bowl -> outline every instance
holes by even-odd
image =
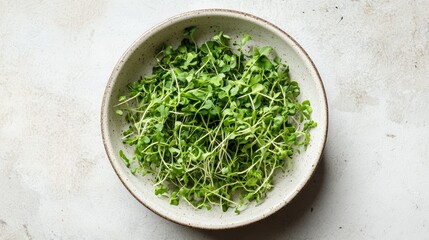
[[[233,228],[249,224],[260,220],[272,214],[286,205],[301,191],[312,175],[320,159],[327,138],[328,118],[328,110],[326,97],[322,81],[316,68],[311,59],[300,45],[284,31],[263,19],[242,12],[218,9],[207,9],[187,12],[171,18],[154,27],[142,35],[128,48],[115,67],[107,84],[103,98],[101,116],[101,127],[104,146],[111,164],[118,177],[133,196],[145,206],[162,217],[183,225],[205,229],[222,229]],[[155,195],[153,184],[148,175],[144,177],[131,174],[129,170],[119,156],[119,150],[123,149],[128,156],[132,155],[133,149],[124,145],[121,141],[121,133],[126,127],[126,123],[123,118],[115,114],[114,105],[118,102],[118,97],[127,93],[127,85],[137,80],[143,75],[150,74],[155,62],[154,57],[159,49],[167,43],[177,46],[183,38],[183,29],[194,25],[198,28],[195,39],[207,40],[219,31],[223,31],[233,38],[239,39],[245,32],[252,36],[252,45],[261,47],[269,44],[290,68],[290,77],[300,84],[301,91],[300,100],[309,99],[313,109],[312,118],[318,123],[318,127],[311,130],[311,141],[307,149],[293,158],[294,166],[289,172],[283,173],[279,171],[274,178],[274,188],[268,193],[266,198],[262,203],[257,205],[253,203],[239,214],[234,213],[233,209],[223,212],[220,207],[215,207],[210,210],[202,209],[196,210],[182,200],[178,206],[170,205],[168,200]]]

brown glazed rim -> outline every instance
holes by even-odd
[[[271,215],[289,203],[307,183],[314,174],[315,170],[319,164],[321,156],[326,144],[328,129],[328,107],[325,89],[319,73],[314,63],[307,53],[296,40],[283,30],[271,23],[263,19],[250,14],[234,10],[226,9],[201,9],[187,12],[174,16],[153,27],[141,35],[125,52],[118,61],[107,83],[103,98],[101,110],[101,129],[103,144],[109,160],[116,174],[122,183],[133,196],[142,204],[153,212],[166,219],[182,225],[200,229],[206,229],[217,230],[235,228],[257,222]],[[110,98],[112,84],[114,83],[116,74],[122,68],[122,64],[130,55],[132,50],[140,44],[142,39],[158,29],[178,19],[200,14],[205,14],[203,13],[224,14],[229,13],[239,17],[252,18],[258,22],[266,24],[283,34],[285,38],[290,39],[299,49],[305,56],[311,65],[322,88],[324,103],[326,107],[326,122],[325,131],[323,134],[323,144],[320,150],[315,164],[312,169],[312,171],[298,186],[297,190],[290,195],[289,199],[285,199],[278,204],[273,206],[268,212],[250,220],[222,226],[202,225],[198,226],[188,223],[181,222],[162,214],[155,209],[149,206],[133,192],[131,188],[125,180],[125,177],[121,176],[114,164],[115,157],[108,139],[108,133],[107,104]]]

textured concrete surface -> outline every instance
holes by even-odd
[[[429,1],[373,1],[369,0],[339,1],[247,1],[241,0],[195,1],[138,1],[100,0],[74,1],[0,1],[0,239],[304,239],[425,239],[429,234]],[[188,10],[211,7],[235,9],[251,13],[271,21],[291,34],[308,52],[317,66],[324,81],[330,104],[330,132],[322,163],[315,177],[293,203],[265,221],[240,229],[216,232],[196,230],[174,224],[157,216],[138,203],[126,190],[115,175],[107,159],[102,145],[99,123],[100,106],[105,84],[116,61],[130,44],[142,33],[166,18]]]

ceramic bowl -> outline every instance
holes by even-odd
[[[102,104],[101,121],[102,136],[108,157],[118,177],[133,196],[149,209],[163,217],[177,223],[193,227],[207,229],[222,229],[238,227],[258,221],[272,214],[290,202],[304,186],[313,173],[319,161],[326,141],[328,121],[328,111],[325,93],[321,79],[315,66],[307,54],[297,42],[281,29],[264,20],[246,13],[228,10],[211,9],[188,12],[169,19],[151,29],[136,40],[120,59],[113,71],[106,87]],[[256,206],[252,204],[244,211],[239,214],[234,213],[233,208],[224,213],[219,207],[214,207],[210,211],[205,209],[196,210],[183,201],[177,206],[170,205],[168,199],[161,198],[155,195],[150,176],[133,176],[118,155],[119,150],[123,149],[131,157],[133,149],[125,146],[121,141],[121,132],[127,127],[122,117],[115,114],[113,106],[117,104],[118,96],[126,94],[128,84],[139,79],[141,75],[149,74],[154,64],[154,57],[161,46],[167,43],[177,46],[183,37],[183,29],[192,26],[197,26],[196,39],[206,40],[219,31],[223,31],[232,37],[238,39],[245,33],[252,35],[252,41],[248,44],[261,47],[268,45],[273,47],[278,55],[289,65],[291,78],[300,84],[301,91],[300,100],[309,99],[314,110],[312,114],[313,119],[318,122],[318,127],[311,131],[311,142],[307,149],[293,159],[294,165],[291,171],[287,173],[276,173],[274,180],[274,187],[268,194],[264,202]]]

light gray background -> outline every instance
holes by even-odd
[[[372,1],[368,0],[342,1],[251,1],[247,0],[189,1],[138,0],[134,1],[104,0],[69,1],[0,1],[0,239],[425,239],[429,234],[429,1]],[[167,18],[189,10],[214,7],[235,9],[251,13],[274,23],[289,33],[306,49],[318,68],[325,84],[330,110],[329,136],[322,162],[314,178],[291,204],[266,220],[241,229],[214,232],[190,229],[165,220],[146,209],[130,195],[117,178],[108,161],[102,145],[99,120],[102,95],[109,75],[119,57],[136,38],[151,27]]]

